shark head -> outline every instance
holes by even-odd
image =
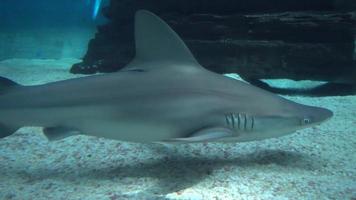
[[[235,123],[233,127],[237,133],[236,139],[239,141],[249,141],[267,139],[287,135],[302,129],[316,126],[328,120],[333,116],[333,112],[325,108],[305,105],[297,103],[284,99],[276,107],[275,105],[273,114],[269,114],[259,113],[255,115],[240,113],[234,113],[227,116],[227,123],[231,128],[231,123]],[[273,99],[276,101],[282,100],[278,98]]]
[[[295,117],[298,119],[299,123],[297,126],[298,129],[301,129],[310,127],[321,124],[323,122],[329,119],[333,116],[333,112],[325,108],[318,107],[305,105],[297,104],[298,105],[294,105],[294,109]]]

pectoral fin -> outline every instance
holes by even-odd
[[[162,143],[189,143],[206,142],[218,140],[227,137],[231,137],[233,136],[233,132],[229,129],[221,127],[214,127],[210,128],[205,128],[193,133],[189,137],[181,138],[174,138],[167,140],[162,141]]]
[[[80,134],[80,131],[72,128],[62,127],[47,127],[43,129],[44,135],[46,136],[49,141],[54,141],[64,139],[64,138]]]

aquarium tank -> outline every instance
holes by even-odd
[[[103,1],[92,1],[88,0],[74,1],[67,0],[63,1],[49,1],[41,0],[31,1],[21,0],[16,2],[9,0],[4,0],[0,2],[1,12],[0,11],[1,22],[1,41],[0,60],[16,57],[16,58],[22,58],[57,59],[68,57],[81,58],[86,49],[87,43],[94,35],[96,26],[105,20],[99,10],[109,2]]]
[[[0,0],[0,199],[9,200],[105,199],[114,200],[132,199],[217,200],[262,200],[279,199],[283,200],[356,199],[356,0],[199,0],[51,0]]]

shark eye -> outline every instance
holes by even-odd
[[[311,123],[311,120],[308,118],[304,118],[303,120],[302,118],[302,123],[303,125]]]

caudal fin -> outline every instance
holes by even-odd
[[[19,86],[21,86],[15,82],[3,77],[0,77],[0,106],[1,104],[1,96],[5,94],[11,90]],[[10,135],[14,133],[19,127],[13,127],[3,124],[5,119],[0,119],[0,138],[2,138]],[[1,113],[1,108],[0,111]]]

